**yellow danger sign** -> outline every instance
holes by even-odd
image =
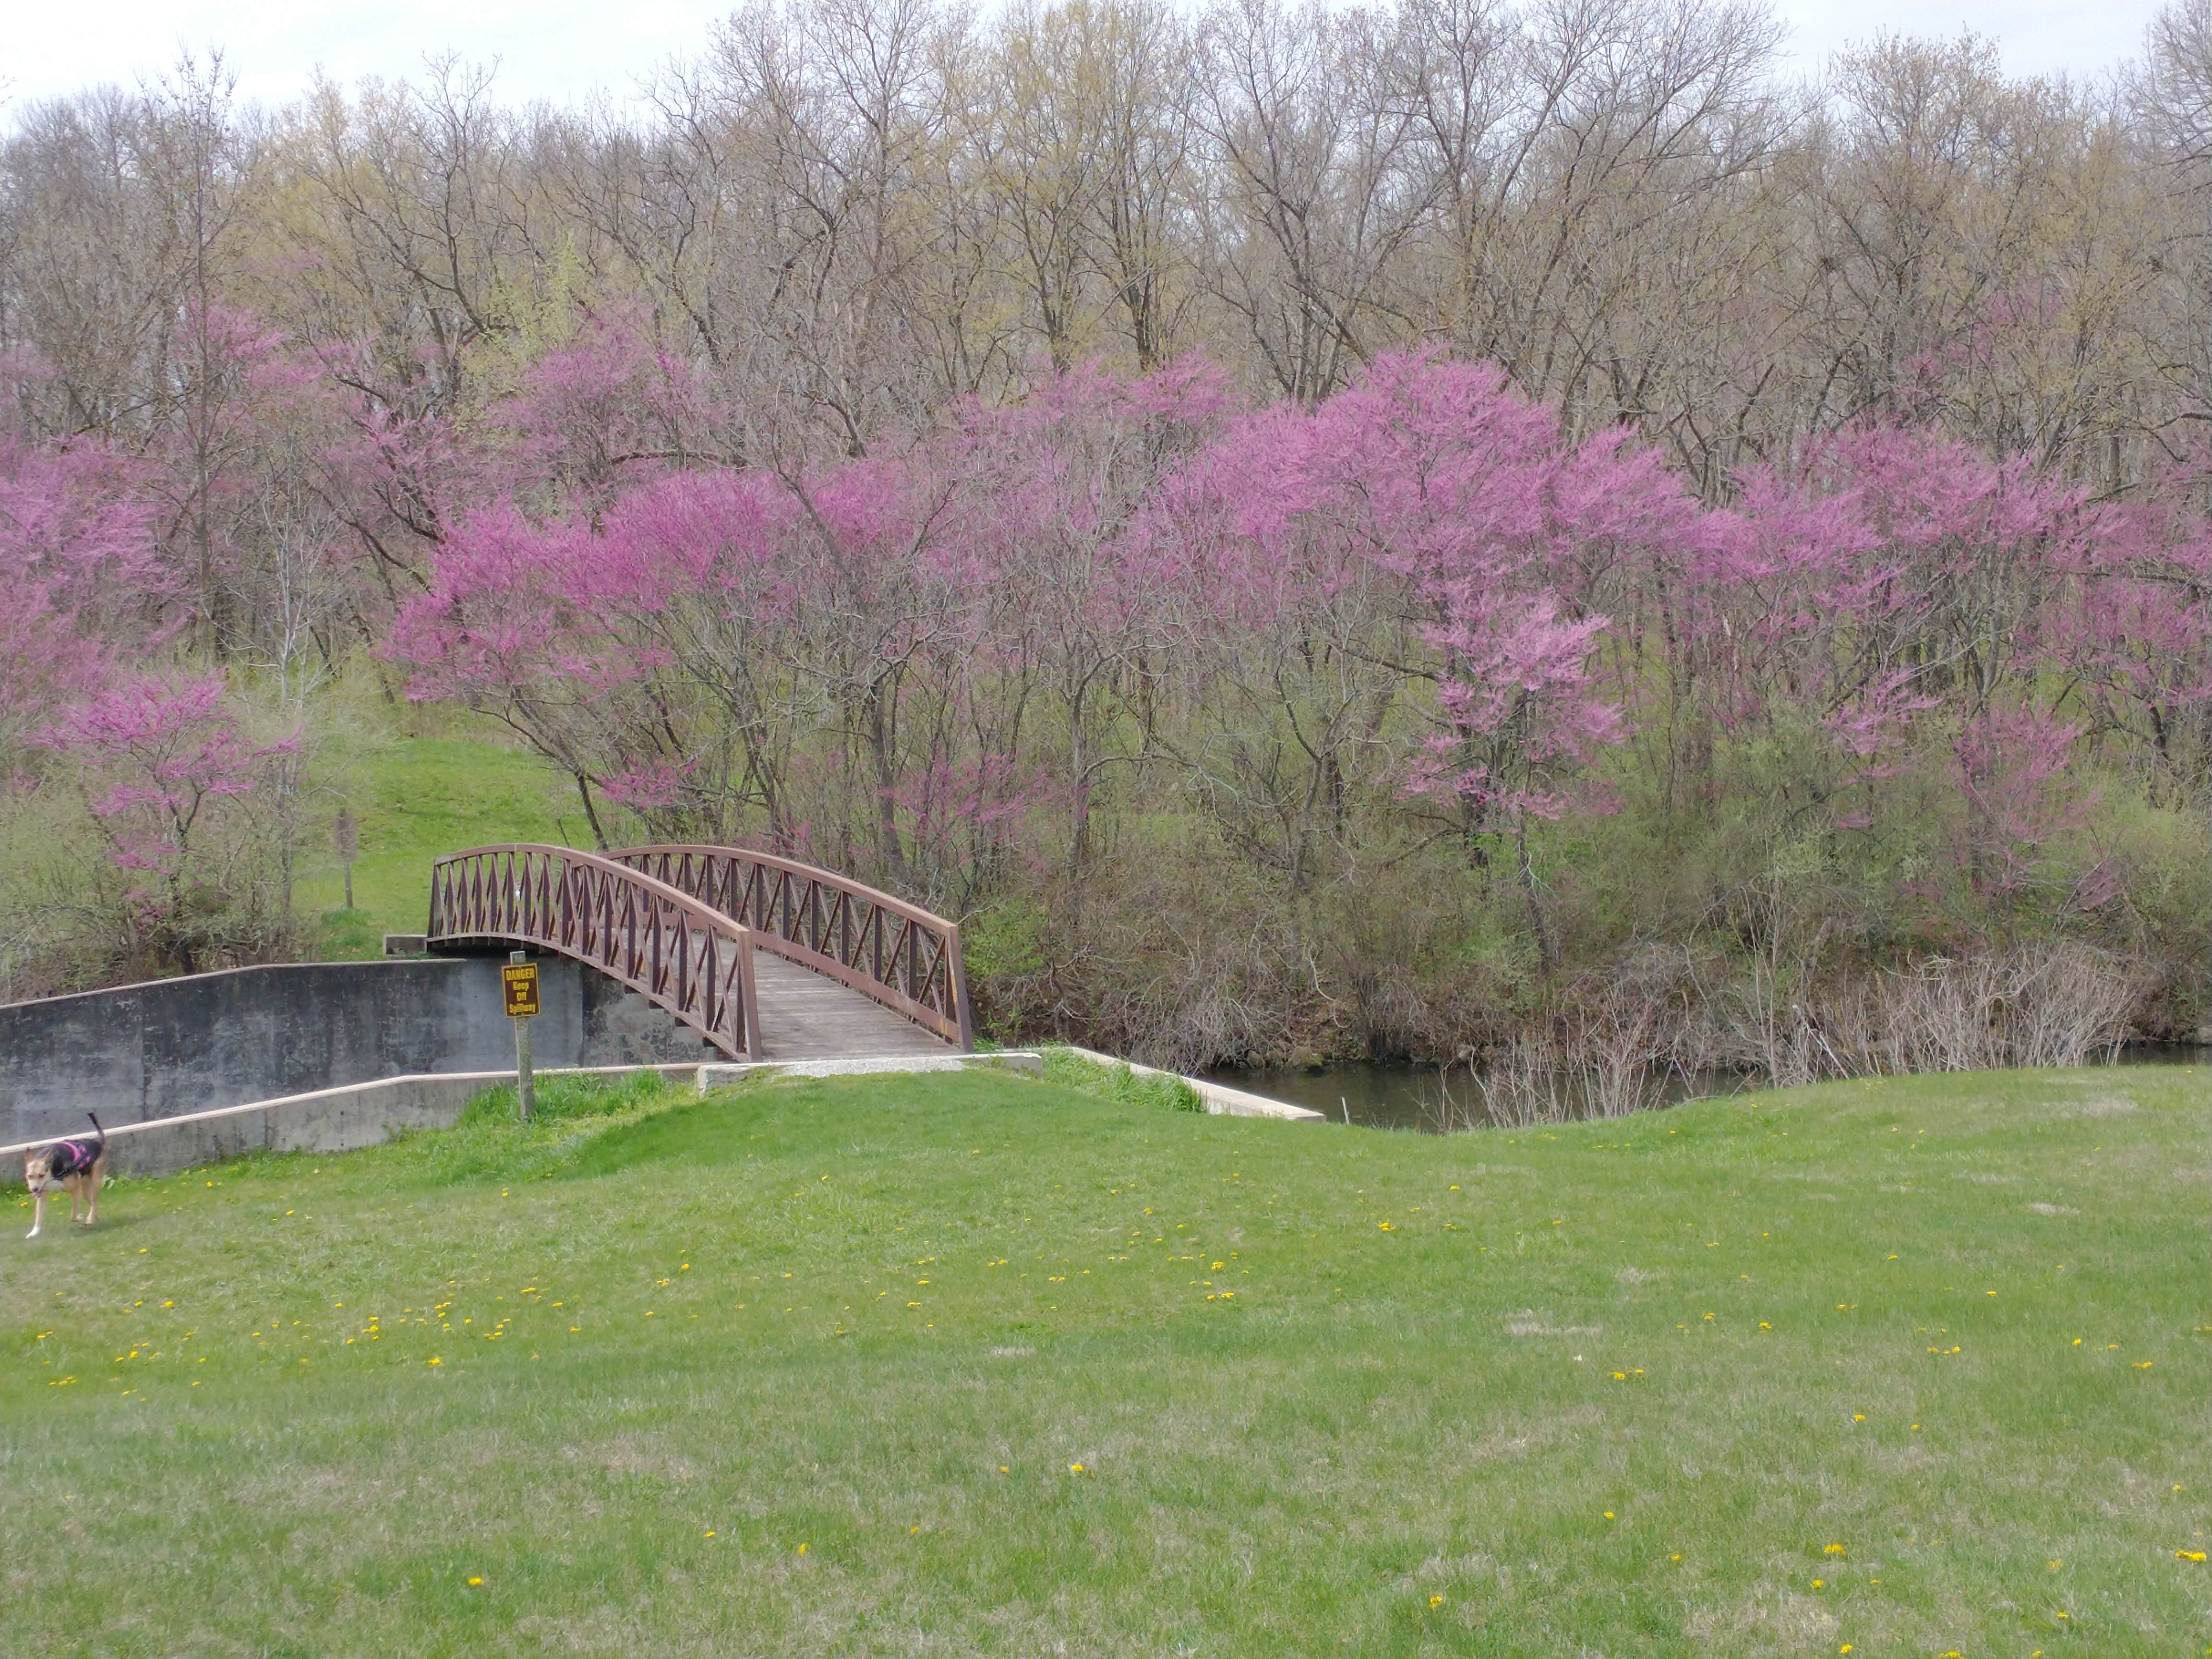
[[[510,1018],[520,1018],[537,1016],[540,1012],[538,966],[534,963],[505,965],[501,969],[506,1014]]]

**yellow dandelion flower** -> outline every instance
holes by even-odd
[[[1432,1609],[1441,1607],[1444,1600],[1443,1596],[1439,1594],[1431,1595],[1429,1599],[1429,1606]]]
[[[469,1587],[481,1586],[484,1581],[481,1577],[470,1577],[466,1582]]]
[[[1847,1555],[1847,1547],[1840,1542],[1831,1542],[1824,1547],[1824,1555],[1841,1557]]]

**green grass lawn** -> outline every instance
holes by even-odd
[[[1435,1137],[1214,1118],[981,1073],[774,1085],[514,1127],[489,1121],[354,1155],[258,1159],[113,1188],[99,1228],[0,1239],[1,1649],[11,1654],[1727,1655],[2200,1656],[2212,1644],[2207,1137],[2212,1100],[2203,1070],[2146,1068],[1854,1084],[1716,1101],[1581,1128]]]

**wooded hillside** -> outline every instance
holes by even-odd
[[[1777,1076],[2064,1058],[2202,1018],[2212,775],[2212,4],[2176,3],[2112,84],[2008,80],[1986,41],[1875,40],[1811,88],[1780,84],[1765,8],[1706,0],[1411,1],[1376,9],[1069,2],[982,18],[897,0],[744,9],[656,84],[647,115],[506,106],[488,72],[447,63],[411,85],[316,86],[282,111],[240,107],[218,62],[187,61],[161,84],[12,109],[0,153],[0,970],[6,995],[313,948],[290,890],[337,802],[316,791],[317,741],[346,688],[479,710],[568,775],[594,836],[751,839],[841,866],[963,916],[988,1014],[1003,1036],[1056,1031],[1174,1062],[1373,1050],[1646,1080],[1656,1067],[1746,1066]]]

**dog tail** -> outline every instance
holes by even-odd
[[[105,1150],[106,1139],[104,1128],[100,1124],[96,1115],[88,1110],[88,1116],[94,1127],[98,1139],[98,1145],[101,1150]]]

